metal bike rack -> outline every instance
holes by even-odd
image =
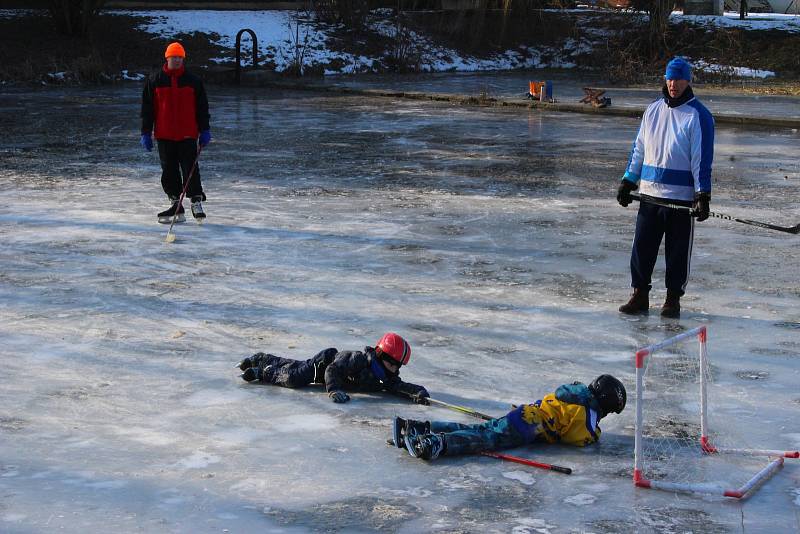
[[[241,72],[242,68],[240,63],[241,57],[241,36],[246,32],[251,36],[252,42],[252,67],[256,69],[258,62],[258,47],[257,36],[253,30],[246,28],[239,31],[236,36],[236,40],[235,61],[236,65],[235,72],[235,81],[238,86],[241,82]]]

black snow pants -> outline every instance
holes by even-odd
[[[161,182],[163,190],[172,200],[176,200],[180,197],[185,181],[191,170],[197,156],[197,139],[186,139],[182,141],[174,141],[157,139],[158,149],[162,171]],[[193,200],[199,198],[204,201],[206,200],[201,184],[199,164],[195,168],[187,188],[186,197]]]
[[[665,250],[666,262],[665,287],[683,296],[688,280],[694,233],[694,221],[688,210],[679,210],[641,201],[637,217],[636,229],[630,263],[632,282],[630,286],[650,291],[651,285],[651,278],[656,262],[662,238],[665,238]],[[676,204],[690,205],[692,203],[673,200],[668,200]]]
[[[258,366],[262,371],[260,382],[291,388],[303,387],[313,383],[324,384],[324,375],[327,367],[334,359],[338,352],[337,348],[328,348],[320,352],[310,359],[303,361],[280,357],[270,354],[258,353],[252,357],[254,366]]]

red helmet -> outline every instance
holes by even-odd
[[[409,362],[411,354],[411,347],[400,335],[393,333],[385,333],[375,346],[380,350],[401,365],[405,365]]]

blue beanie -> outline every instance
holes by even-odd
[[[692,75],[691,65],[682,57],[674,57],[667,65],[665,75],[666,80],[684,80],[691,81]]]

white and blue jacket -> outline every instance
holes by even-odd
[[[676,101],[664,97],[650,104],[644,114],[639,131],[635,140],[624,178],[639,185],[641,194],[662,198],[687,201],[692,201],[696,192],[711,192],[711,173],[714,139],[714,120],[708,109],[699,102],[688,87],[682,96]]]

